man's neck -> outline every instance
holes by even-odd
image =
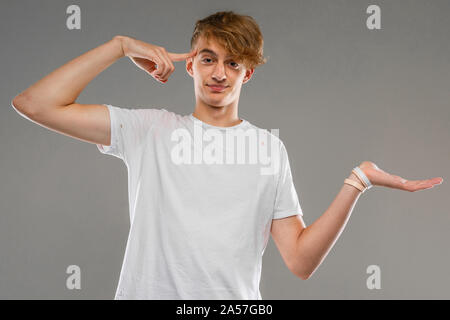
[[[198,102],[193,113],[194,117],[208,124],[213,126],[224,127],[229,127],[237,125],[243,121],[239,119],[238,112],[237,103],[224,106],[213,106]]]

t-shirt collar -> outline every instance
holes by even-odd
[[[189,113],[189,118],[195,122],[200,123],[204,126],[210,128],[225,130],[230,129],[235,129],[243,127],[248,123],[245,119],[240,118],[241,122],[233,126],[225,127],[215,126],[202,121],[194,116],[193,117],[193,113]]]

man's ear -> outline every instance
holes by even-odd
[[[247,69],[245,73],[244,79],[243,80],[243,84],[247,83],[251,78],[253,74],[255,69],[253,68],[251,69]]]
[[[186,70],[188,74],[192,77],[193,77],[193,59],[192,57],[187,59],[186,60]]]

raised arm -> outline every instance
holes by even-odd
[[[109,116],[106,106],[93,104],[87,105],[82,105],[75,102],[81,92],[96,76],[123,56],[122,41],[120,37],[114,37],[113,39],[87,52],[63,65],[35,83],[13,99],[12,105],[16,110],[30,120],[51,130],[89,142],[110,145]]]
[[[122,57],[127,56],[140,68],[162,83],[167,81],[167,77],[175,70],[171,61],[180,61],[194,55],[193,53],[177,54],[167,52],[164,48],[129,37],[121,36],[116,37],[70,61],[52,72],[15,97],[12,102],[12,106],[24,117],[51,130],[94,144],[110,145],[110,122],[108,109],[105,105],[95,104],[79,104],[75,101],[84,88],[100,73]]]

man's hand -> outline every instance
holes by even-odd
[[[189,53],[182,53],[180,54],[167,52],[165,48],[138,40],[131,37],[121,36],[117,36],[115,37],[121,40],[124,55],[128,57],[141,69],[145,71],[158,81],[162,83],[165,83],[173,72],[175,68],[172,61],[182,61],[187,59],[196,55],[196,50]]]
[[[378,167],[372,162],[368,161],[363,161],[359,166],[364,173],[373,185],[383,186],[398,189],[412,192],[431,188],[438,184],[440,184],[444,181],[442,177],[436,177],[431,179],[421,180],[407,180],[399,176],[390,174],[384,171]]]

